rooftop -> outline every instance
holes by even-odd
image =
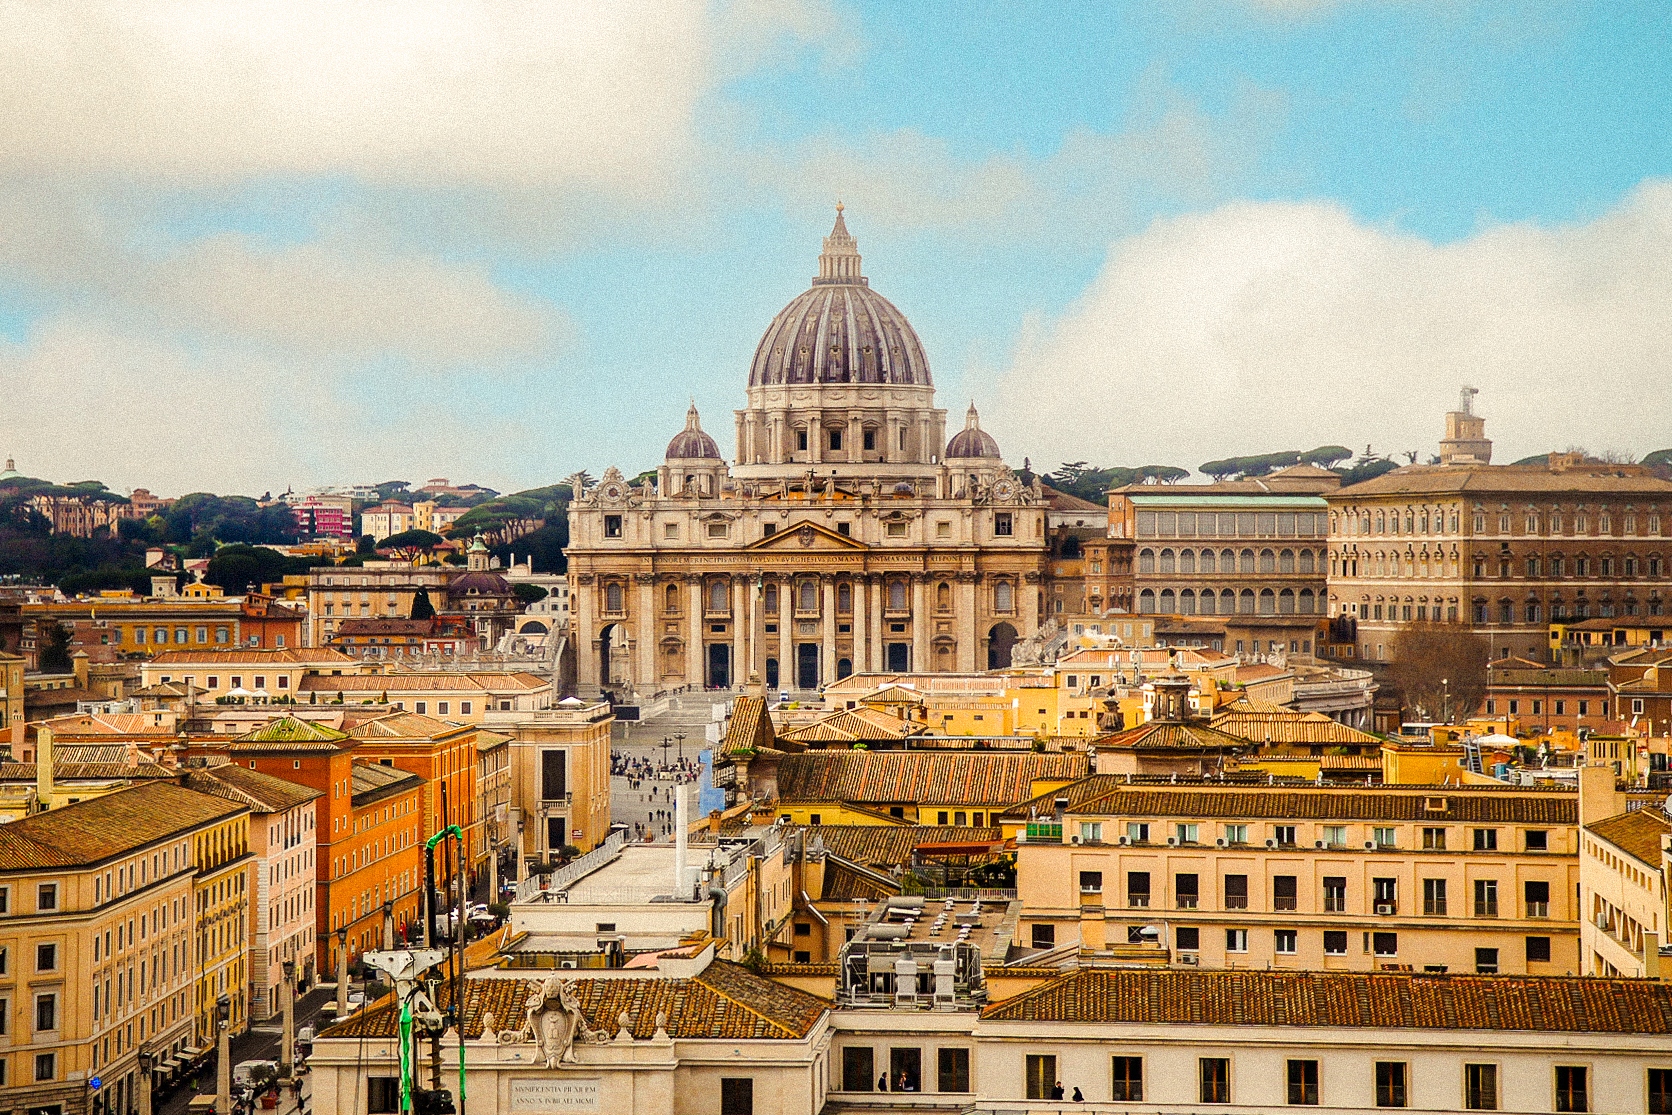
[[[1585,827],[1587,831],[1615,846],[1658,872],[1660,868],[1663,838],[1672,832],[1672,821],[1660,807],[1645,807],[1598,821]]]
[[[1084,777],[1090,769],[1087,756],[1079,753],[895,752],[820,752],[786,756],[778,763],[777,784],[780,801],[937,804],[1006,806],[1034,795],[1034,781],[1066,782]]]
[[[982,1019],[994,1021],[1326,1027],[1336,1029],[1514,1030],[1559,1033],[1672,1034],[1672,985],[1650,980],[1389,973],[1218,971],[1185,972],[1138,969],[1081,969],[984,1009]]]
[[[1146,817],[1195,817],[1277,819],[1428,821],[1438,824],[1482,822],[1570,825],[1577,823],[1577,796],[1571,789],[1435,786],[1386,786],[1345,789],[1330,786],[1300,785],[1239,787],[1205,783],[1137,787],[1117,774],[1096,774],[1059,790],[1024,801],[1003,814],[1010,821],[1054,812],[1056,798],[1068,798],[1067,813],[1079,815]]]
[[[394,794],[422,786],[424,780],[418,775],[378,764],[354,763],[352,767],[352,804],[357,807],[381,800]]]
[[[646,1040],[654,1036],[658,1014],[665,1016],[668,1035],[675,1039],[754,1040],[797,1040],[807,1037],[831,1004],[823,999],[754,974],[737,964],[717,959],[692,978],[576,978],[572,983],[577,1002],[590,1027],[614,1038],[619,1033],[621,1014],[627,1014],[635,1040]],[[513,1024],[524,1015],[527,1001],[543,979],[480,978],[468,980],[462,1034],[469,1041],[482,1036],[484,1014],[490,1013],[499,1025]],[[320,1034],[320,1038],[395,1038],[399,1024],[398,1011],[389,999]],[[445,1010],[450,1002],[450,983],[441,984],[438,1006]]]
[[[170,781],[155,781],[28,817],[0,826],[0,871],[22,871],[89,866],[148,847],[154,843],[247,811],[247,806],[189,789]]]
[[[315,800],[324,795],[321,791],[230,763],[215,767],[189,771],[185,776],[187,788],[223,797],[250,807],[253,812],[266,813],[284,812]]]

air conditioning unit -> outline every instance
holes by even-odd
[[[1118,844],[1121,846],[1129,846],[1131,843],[1131,838],[1126,835],[1121,835],[1118,839]]]
[[[1176,958],[1181,965],[1198,966],[1200,962],[1199,956],[1192,954],[1181,954]]]
[[[1325,843],[1321,840],[1315,842],[1315,849],[1322,849],[1325,847]]]
[[[1173,837],[1168,837],[1167,843],[1169,847],[1177,847],[1179,842],[1177,838]]]
[[[1381,903],[1375,905],[1375,911],[1378,916],[1391,916],[1395,911],[1395,905],[1386,903]]]
[[[1265,842],[1265,846],[1269,849],[1275,849],[1278,845],[1276,839],[1267,839]]]
[[[1217,847],[1223,848],[1228,846],[1227,840],[1223,838],[1220,838],[1215,841]]]
[[[1378,846],[1375,841],[1366,841],[1364,845],[1366,850],[1375,850]]]
[[[1082,844],[1082,837],[1077,834],[1072,834],[1069,839],[1070,844],[1074,845],[1078,845]]]
[[[578,962],[573,959],[563,959],[560,963],[560,968],[567,969],[576,969],[578,966]]]

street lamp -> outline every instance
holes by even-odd
[[[156,1063],[155,1055],[151,1052],[143,1049],[138,1053],[138,1061],[141,1072],[139,1084],[139,1115],[152,1115],[152,1100],[153,1070]]]
[[[283,985],[282,997],[283,1027],[279,1059],[279,1074],[281,1080],[289,1080],[293,1074],[294,1027],[294,995],[295,959],[286,959],[282,961]]]
[[[665,735],[661,743],[664,753],[663,767],[666,768],[668,764],[668,751],[671,745],[671,739]]]
[[[686,737],[685,733],[678,733],[674,736],[678,744],[679,752],[679,757],[682,764],[684,759],[683,750],[683,744]]]
[[[1442,714],[1442,722],[1449,724],[1449,678],[1442,678],[1443,701]]]
[[[216,1115],[230,1115],[231,1068],[230,1035],[230,1024],[231,1004],[228,994],[222,992],[215,1001],[215,1015],[218,1033],[217,1048],[217,1074]]]
[[[347,930],[346,925],[336,929],[338,944],[337,983],[337,1015],[340,1019],[348,1014],[348,960],[346,944]]]

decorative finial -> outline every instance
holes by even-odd
[[[845,207],[842,201],[839,198],[836,203],[836,209],[839,214],[843,212]]]
[[[966,415],[966,422],[967,428],[974,429],[979,428],[979,416],[975,405],[972,399]]]

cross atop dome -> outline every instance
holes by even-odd
[[[836,218],[831,234],[823,239],[823,251],[819,257],[819,274],[812,280],[816,284],[849,284],[868,285],[868,281],[861,273],[861,259],[855,238],[848,231],[845,224],[843,203],[839,200],[836,204]]]

